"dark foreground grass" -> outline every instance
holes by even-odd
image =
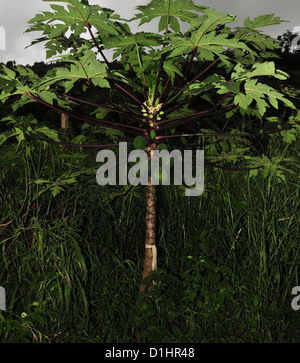
[[[123,196],[117,195],[121,190],[98,186],[93,179],[70,186],[55,197],[45,188],[32,183],[32,179],[42,178],[43,173],[53,174],[54,155],[41,163],[39,155],[36,159],[18,155],[9,148],[0,163],[17,165],[16,169],[3,171],[0,187],[0,213],[3,224],[0,228],[1,253],[0,285],[5,287],[7,296],[7,310],[0,313],[0,342],[135,342],[137,330],[142,342],[299,342],[300,312],[291,309],[292,288],[298,285],[300,260],[299,247],[299,168],[296,161],[285,165],[295,173],[287,173],[285,181],[269,176],[265,178],[261,175],[250,178],[247,172],[234,172],[206,169],[205,192],[201,197],[184,197],[182,188],[160,187],[158,193],[158,269],[150,276],[155,282],[146,300],[142,297],[136,309],[144,252],[144,187],[136,187]],[[299,144],[288,148],[282,147],[286,155],[299,160]]]

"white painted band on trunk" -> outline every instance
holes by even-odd
[[[157,250],[156,245],[151,245],[147,244],[146,243],[145,248],[151,248],[152,250],[152,270],[156,270],[157,268]]]

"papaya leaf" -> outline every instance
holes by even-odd
[[[106,65],[100,62],[96,58],[96,54],[92,51],[88,49],[81,49],[83,55],[79,60],[78,58],[66,55],[59,57],[59,60],[71,63],[70,68],[66,67],[61,67],[54,69],[54,75],[52,69],[36,86],[38,90],[44,90],[53,84],[60,82],[64,85],[66,93],[67,92],[74,87],[75,82],[81,79],[91,80],[95,86],[110,88],[109,82],[105,79],[107,75],[107,70]]]
[[[148,52],[161,44],[161,36],[158,34],[149,33],[145,32],[141,32],[136,34],[131,34],[124,36],[124,35],[113,37],[108,38],[104,46],[105,49],[111,49],[115,48],[116,50],[113,57],[114,58],[118,57],[121,54],[125,53],[128,60],[132,55],[135,59],[133,63],[130,59],[131,64],[137,64],[141,66],[143,62],[139,61],[139,57],[141,57],[141,52],[144,56],[143,52],[147,51]]]
[[[252,30],[266,26],[275,25],[277,25],[286,21],[281,20],[280,17],[274,17],[274,13],[272,14],[262,15],[257,17],[252,20],[251,21],[249,17],[248,16],[244,22],[245,27]]]
[[[260,83],[254,79],[250,79],[245,82],[245,92],[248,97],[256,101],[259,108],[260,114],[263,115],[266,110],[264,101],[265,97],[271,104],[274,108],[278,109],[278,101],[281,101],[288,107],[295,109],[295,107],[291,101],[286,98],[279,92],[278,92],[273,88],[265,84]]]
[[[172,61],[168,60],[169,61],[164,62],[163,67],[164,70],[169,77],[171,77],[171,80],[174,80],[176,75],[177,74],[182,77],[183,75],[179,67],[175,65]]]
[[[137,6],[137,10],[140,11],[129,21],[140,20],[139,26],[148,23],[157,18],[159,18],[159,22],[158,31],[163,31],[169,27],[176,32],[180,32],[180,25],[178,19],[184,22],[190,23],[192,19],[198,16],[195,12],[203,11],[206,7],[200,6],[196,6],[192,0],[169,0],[165,1],[157,0],[153,0],[146,5]]]
[[[191,38],[196,46],[201,41],[205,34],[209,33],[216,30],[219,25],[235,22],[237,17],[234,15],[221,13],[215,9],[210,9],[208,8],[202,11],[206,15],[198,18],[191,23],[193,29]]]
[[[44,34],[48,34],[51,39],[59,36],[69,30],[75,31],[75,34],[78,35],[85,32],[88,25],[90,26],[94,26],[98,31],[107,35],[117,35],[118,31],[115,26],[113,21],[110,20],[110,16],[111,12],[106,12],[98,5],[92,5],[85,4],[78,0],[42,0],[46,2],[55,2],[66,3],[67,6],[53,4],[49,5],[54,12],[48,11],[36,15],[35,17],[28,21],[29,24],[33,24],[26,32],[41,30]]]
[[[281,80],[285,80],[290,77],[287,73],[277,69],[275,69],[275,63],[273,62],[264,62],[262,63],[255,63],[252,68],[250,72],[245,69],[241,64],[236,65],[232,74],[232,79],[235,80],[243,80],[248,79],[253,77],[264,76],[270,76]]]
[[[228,58],[224,55],[224,51],[228,49],[240,49],[245,50],[251,53],[251,49],[243,42],[241,42],[237,37],[232,37],[230,33],[224,33],[218,34],[216,31],[220,25],[236,21],[234,15],[221,13],[216,10],[212,10],[207,8],[202,11],[205,15],[191,21],[191,28],[185,33],[191,35],[183,37],[179,34],[175,33],[170,35],[171,45],[165,48],[165,52],[172,50],[170,57],[174,57],[192,52],[196,49],[199,59],[205,59],[211,61],[215,60],[215,56],[219,57],[223,62],[228,63]]]
[[[15,72],[9,68],[4,65],[2,65],[2,69],[3,69],[6,75],[6,79],[15,79],[16,75],[16,72]],[[1,77],[5,78],[5,75],[4,75]]]

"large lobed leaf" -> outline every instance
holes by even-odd
[[[251,52],[248,46],[230,33],[231,32],[219,33],[219,27],[225,24],[236,22],[236,18],[234,15],[221,13],[215,9],[204,8],[202,11],[204,15],[191,19],[191,27],[189,28],[184,36],[180,34],[176,33],[170,35],[170,45],[165,48],[164,52],[172,51],[169,57],[176,57],[194,52],[197,55],[199,59],[214,60],[216,56],[220,58],[225,62],[228,62],[228,57],[223,53],[229,49],[242,49],[240,50]]]
[[[108,35],[117,35],[118,32],[112,20],[121,19],[118,17],[109,17],[110,14],[98,5],[87,5],[77,0],[42,0],[46,2],[54,2],[67,3],[66,7],[61,5],[51,4],[50,6],[54,12],[47,11],[37,15],[27,23],[34,25],[26,31],[35,31],[39,29],[43,31],[46,29],[42,24],[52,25],[52,30],[50,34],[50,38],[54,38],[59,36],[63,33],[70,29],[75,32],[75,35],[78,35],[85,31],[87,24],[96,28],[99,32],[103,32]]]
[[[292,102],[286,98],[283,94],[277,91],[269,85],[258,82],[258,79],[254,79],[257,77],[273,77],[281,80],[285,80],[289,77],[285,72],[275,69],[275,65],[274,62],[255,63],[250,71],[246,69],[240,64],[236,66],[231,76],[234,83],[239,84],[243,83],[244,92],[237,92],[233,102],[244,110],[251,111],[250,105],[254,101],[256,102],[256,106],[260,116],[263,116],[269,106],[267,100],[274,108],[278,109],[278,101],[283,102],[288,107],[293,109],[295,108]]]
[[[107,66],[97,60],[96,55],[93,51],[84,48],[79,50],[79,55],[81,52],[82,56],[81,57],[64,55],[58,59],[62,61],[71,63],[71,68],[65,67],[56,68],[53,75],[52,72],[38,83],[38,89],[44,89],[57,82],[62,82],[65,88],[65,91],[68,92],[74,85],[76,81],[83,79],[92,81],[95,86],[110,88],[109,82],[106,80],[107,72]]]
[[[60,60],[71,64],[71,66],[58,67],[51,70],[40,80],[30,69],[18,66],[16,72],[3,65],[0,71],[0,101],[4,103],[9,97],[18,95],[22,97],[13,104],[14,110],[33,100],[27,96],[30,94],[38,97],[52,106],[55,99],[61,107],[69,108],[71,101],[61,97],[54,89],[50,89],[50,85],[60,85],[64,87],[66,92],[72,89],[77,81],[82,80],[86,80],[93,83],[94,86],[109,88],[110,85],[106,78],[107,76],[107,65],[98,61],[94,52],[82,47],[76,57],[67,55],[60,56]]]
[[[158,0],[152,0],[148,5],[137,6],[138,13],[130,21],[140,20],[139,26],[148,23],[157,18],[159,18],[159,23],[158,30],[163,31],[169,27],[176,32],[180,32],[180,24],[178,19],[185,22],[190,22],[194,18],[198,16],[195,12],[203,11],[206,7],[202,6],[196,6],[192,0],[168,0],[164,1]]]
[[[46,2],[63,3],[63,6],[58,4],[51,4],[50,6],[53,11],[45,11],[38,14],[28,22],[30,26],[25,32],[30,32],[37,31],[42,32],[42,36],[32,42],[29,46],[42,42],[46,42],[45,45],[47,58],[50,58],[58,53],[61,54],[65,51],[77,48],[84,45],[92,49],[94,45],[90,35],[86,40],[86,34],[91,32],[92,29],[99,42],[106,37],[116,36],[124,32],[127,26],[123,24],[124,20],[112,10],[95,5],[89,5],[88,1],[70,0],[42,0]]]
[[[138,61],[138,56],[137,52],[141,52],[148,51],[162,44],[161,37],[160,35],[151,33],[143,32],[138,32],[140,33],[125,35],[127,36],[122,35],[108,38],[104,46],[105,49],[116,49],[113,57],[115,58],[124,53],[126,57],[130,57],[132,52]]]

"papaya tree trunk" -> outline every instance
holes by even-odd
[[[157,251],[155,242],[156,238],[156,186],[151,184],[149,178],[149,182],[146,188],[146,227],[145,250],[144,267],[142,276],[142,280],[143,280],[148,276],[150,272],[157,269]],[[140,289],[140,292],[145,291],[146,285],[142,282]]]
[[[139,292],[140,294],[145,291],[146,288],[148,284],[148,291],[149,291],[153,283],[147,284],[144,283],[144,279],[148,276],[150,272],[157,269],[157,252],[155,243],[156,237],[156,187],[150,183],[150,178],[148,184],[146,187],[146,232],[145,245],[144,266],[142,276],[142,280]],[[138,327],[140,328],[135,327],[136,322],[143,316],[136,316],[132,318],[134,324],[132,328],[136,338],[136,340],[139,344],[141,340],[140,334],[140,330],[146,329],[145,325]],[[135,309],[138,309],[139,305],[139,298],[136,303]]]

